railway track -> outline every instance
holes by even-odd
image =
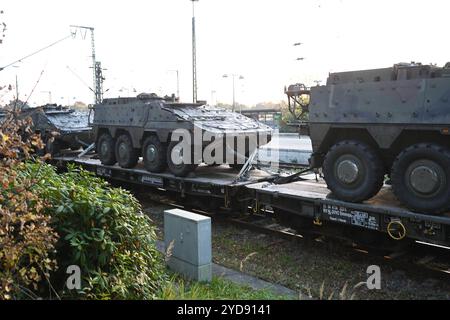
[[[359,244],[346,237],[314,231],[309,233],[307,230],[296,230],[290,227],[284,225],[275,219],[273,212],[262,210],[258,213],[251,212],[249,208],[249,213],[244,215],[236,213],[213,213],[198,208],[186,206],[167,196],[163,192],[150,194],[146,192],[145,194],[137,194],[139,198],[152,201],[161,204],[189,210],[212,218],[213,222],[218,223],[231,224],[237,227],[251,230],[257,232],[275,236],[288,241],[311,241],[320,242],[326,245],[336,245],[336,240],[342,246],[356,254],[361,255],[368,255],[379,258],[382,262],[388,264],[394,268],[410,272],[420,273],[427,272],[431,277],[441,279],[445,281],[450,280],[450,248],[412,241],[406,243],[402,246],[394,248],[381,248],[369,245],[365,245]]]

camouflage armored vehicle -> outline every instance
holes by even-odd
[[[246,142],[245,154],[239,153],[235,149],[229,150],[230,145],[224,145],[223,156],[231,152],[238,163],[234,162],[230,164],[240,166],[245,162],[245,158],[259,145],[270,141],[271,131],[269,127],[242,115],[219,108],[198,104],[181,104],[167,98],[161,98],[153,94],[141,94],[133,98],[124,98],[104,99],[102,103],[94,106],[93,131],[100,160],[103,164],[112,165],[117,162],[122,168],[134,168],[142,155],[145,168],[151,172],[164,172],[167,166],[171,172],[177,176],[186,176],[195,169],[198,164],[204,162],[202,153],[209,143],[201,141],[200,154],[192,151],[192,158],[188,161],[174,161],[174,155],[181,157],[183,151],[179,149],[179,141],[172,135],[176,129],[183,129],[191,133],[196,129],[202,133],[207,132],[215,136],[232,137],[255,137],[256,145]],[[190,142],[193,149],[195,143]],[[263,140],[267,137],[268,141]]]
[[[43,140],[46,146],[45,151],[53,155],[58,154],[60,150],[67,149],[77,150],[84,145],[89,145],[92,141],[91,129],[88,123],[89,113],[87,112],[76,111],[68,107],[60,106],[53,104],[49,104],[42,107],[23,109],[21,113],[21,117],[31,117],[33,124],[33,130],[41,134]]]
[[[325,180],[329,188],[338,199],[353,202],[359,202],[371,198],[382,188],[385,175],[390,175],[393,190],[398,199],[411,209],[417,211],[437,214],[450,210],[450,62],[443,67],[416,63],[401,63],[389,68],[348,72],[330,73],[326,85],[313,87],[310,91],[309,116],[309,131],[314,151],[309,163],[315,168],[322,167]]]

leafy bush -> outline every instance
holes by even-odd
[[[1,214],[0,223],[0,298],[6,299],[26,297],[32,297],[30,290],[37,290],[40,282],[49,279],[49,272],[55,268],[56,264],[51,258],[57,236],[49,225],[50,219],[43,212],[44,208],[37,196],[28,190],[31,178],[18,182],[12,174],[7,179],[2,179],[3,186],[0,192],[0,210]],[[2,171],[2,176],[8,172]]]
[[[148,218],[140,213],[140,205],[131,194],[121,189],[110,188],[108,184],[87,171],[71,167],[66,174],[57,174],[54,167],[43,163],[42,159],[32,159],[33,150],[44,147],[38,135],[32,134],[30,119],[20,120],[17,112],[9,112],[0,126],[0,299],[49,298],[53,296],[94,299],[153,299],[166,281],[163,259],[156,249],[155,242],[156,235]],[[78,265],[82,271],[83,285],[81,290],[75,292],[65,289],[66,271],[70,265]]]
[[[52,217],[52,226],[61,237],[56,246],[59,253],[56,259],[61,270],[52,278],[59,283],[67,276],[63,273],[69,265],[78,265],[81,269],[84,288],[75,294],[82,297],[97,299],[148,299],[155,298],[157,292],[166,280],[163,259],[155,245],[156,234],[147,216],[136,214],[141,212],[139,203],[129,192],[116,188],[110,188],[106,182],[87,171],[71,166],[65,174],[57,174],[52,166],[28,163],[22,169],[22,177],[26,180],[35,175],[36,181],[33,187],[33,192],[46,201],[46,213]],[[66,290],[65,295],[71,296],[74,294]]]
[[[20,162],[20,158],[30,158],[30,151],[33,146],[38,147],[41,143],[38,137],[31,133],[29,120],[17,120],[13,113],[9,113],[0,126],[0,299],[34,298],[38,288],[45,288],[50,286],[41,286],[43,282],[48,284],[50,272],[56,268],[56,264],[52,257],[57,236],[50,226],[50,218],[45,213],[45,203],[35,194],[31,190],[35,181],[32,175],[25,178],[18,176],[17,167]]]

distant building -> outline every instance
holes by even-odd
[[[282,118],[282,114],[281,109],[249,109],[245,110],[242,110],[242,114],[248,117],[252,118],[261,122],[273,128],[280,128],[280,123]]]

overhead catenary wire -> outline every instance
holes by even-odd
[[[68,66],[65,67],[79,80],[90,90],[95,93],[95,90],[90,87],[83,79]]]
[[[0,67],[0,71],[1,71],[15,64],[31,57],[45,50],[54,46],[67,39],[72,37],[72,34],[69,35],[50,44],[38,50],[19,59],[11,63],[10,63],[3,67]]]
[[[33,94],[43,75],[46,67],[44,67],[44,68],[41,72],[39,76],[37,81],[36,82],[27,98],[27,99],[23,105],[23,106],[27,105],[30,98]]]

